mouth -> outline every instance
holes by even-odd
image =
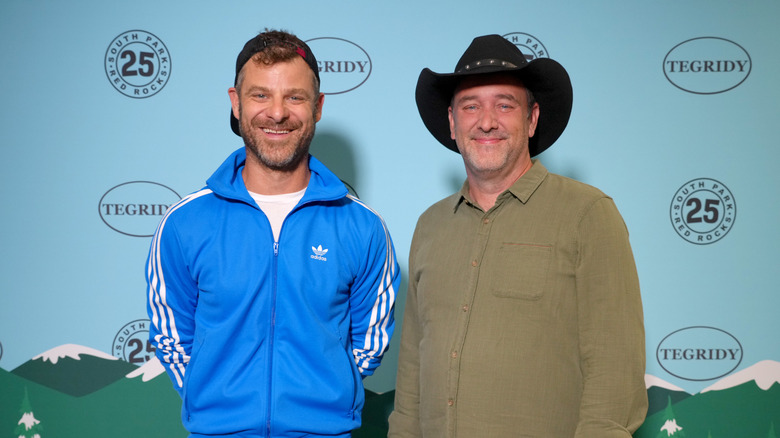
[[[267,128],[262,128],[263,132],[267,134],[274,135],[283,135],[288,134],[292,131],[290,130],[282,130]]]
[[[471,138],[477,143],[484,144],[493,144],[506,140],[506,136],[476,136]]]

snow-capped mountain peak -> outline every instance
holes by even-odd
[[[767,390],[776,383],[780,383],[780,362],[769,360],[764,360],[720,380],[714,384],[702,390],[701,394],[713,390],[721,390],[737,386],[750,381],[754,381],[761,390]]]
[[[34,357],[33,360],[41,359],[55,364],[62,358],[69,357],[76,360],[80,360],[80,355],[84,354],[108,360],[117,360],[117,358],[101,351],[92,348],[74,344],[65,344],[51,349]]]
[[[645,374],[645,378],[646,388],[648,389],[653,386],[667,389],[672,391],[676,391],[685,392],[685,390],[662,379],[658,377],[649,374]]]
[[[146,382],[152,379],[165,372],[164,368],[157,357],[155,356],[140,367],[126,375],[127,378],[134,378],[142,375],[142,381]]]

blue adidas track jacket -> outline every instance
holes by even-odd
[[[192,436],[230,435],[245,437],[295,437],[346,434],[360,425],[364,396],[361,378],[373,373],[388,346],[394,327],[393,308],[400,277],[391,237],[380,215],[349,194],[342,182],[314,157],[309,156],[311,179],[303,197],[284,222],[276,243],[268,220],[250,196],[240,175],[246,158],[243,147],[232,154],[207,181],[206,187],[189,195],[168,209],[153,238],[147,264],[147,309],[151,322],[150,337],[158,356],[183,400],[182,419]]]

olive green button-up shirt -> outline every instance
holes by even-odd
[[[627,437],[642,424],[647,408],[643,315],[637,274],[626,227],[612,199],[593,187],[551,173],[536,160],[530,170],[496,200],[496,204],[486,213],[469,199],[467,182],[460,192],[431,206],[418,220],[409,256],[409,283],[402,333],[394,413],[390,416],[390,437],[506,438],[511,437]]]

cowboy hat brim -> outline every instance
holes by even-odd
[[[439,142],[452,151],[459,152],[456,142],[451,137],[448,115],[448,110],[456,86],[463,78],[468,76],[501,73],[514,73],[533,94],[540,107],[540,114],[535,135],[529,139],[529,152],[532,157],[539,154],[551,146],[560,136],[566,127],[571,113],[573,97],[571,82],[568,73],[558,62],[548,58],[537,58],[518,67],[507,67],[499,65],[482,67],[475,71],[465,71],[449,74],[436,73],[427,68],[423,69],[418,78],[415,95],[418,110],[423,121],[428,130]]]

